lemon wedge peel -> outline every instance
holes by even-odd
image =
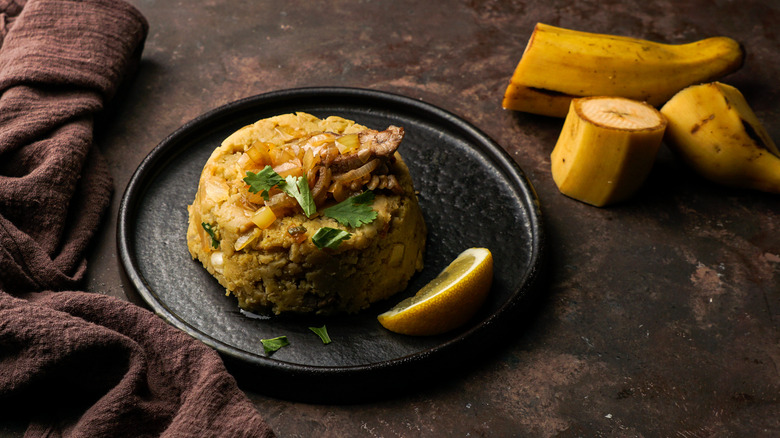
[[[484,302],[492,284],[493,270],[493,256],[487,248],[469,248],[460,254],[435,278],[413,296],[405,299],[377,317],[381,325],[391,331],[402,334],[418,336],[435,335],[455,329],[471,319]]]

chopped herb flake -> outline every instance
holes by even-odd
[[[283,347],[289,345],[289,342],[286,336],[275,337],[277,338],[265,339],[260,339],[263,346],[265,353],[269,355]]]
[[[204,222],[202,222],[202,226],[205,231],[207,232],[211,239],[211,246],[216,250],[219,246],[219,242],[215,235],[215,231],[213,227],[209,224]]]
[[[343,240],[348,240],[351,236],[351,234],[343,230],[329,227],[322,227],[312,237],[312,242],[320,249],[325,248],[336,249]]]
[[[307,232],[307,230],[304,226],[300,225],[298,226],[291,226],[287,229],[287,233],[292,236],[305,233]]]
[[[328,334],[327,329],[325,325],[321,326],[323,327],[309,327],[310,330],[319,336],[323,343],[324,344],[328,344],[332,342],[331,339]]]

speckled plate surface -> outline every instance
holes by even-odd
[[[544,235],[538,198],[522,171],[498,145],[472,125],[449,112],[414,99],[372,90],[330,87],[283,90],[236,101],[195,118],[162,141],[142,162],[126,188],[120,207],[117,236],[120,261],[129,280],[146,303],[166,321],[216,349],[241,383],[277,396],[304,401],[341,402],[364,398],[368,387],[377,393],[399,390],[438,363],[456,360],[459,355],[474,358],[497,336],[503,321],[515,316],[520,303],[538,289],[544,246]],[[337,115],[380,130],[392,124],[404,127],[406,136],[399,150],[409,166],[429,231],[424,270],[413,278],[406,291],[355,316],[251,319],[240,312],[236,303],[197,261],[192,261],[186,246],[187,206],[194,199],[201,170],[213,150],[232,132],[261,118],[302,110],[320,117]],[[409,337],[388,332],[377,323],[376,316],[432,279],[462,250],[477,246],[488,247],[494,255],[494,282],[487,302],[471,322],[454,332],[434,337]],[[291,344],[269,356],[264,354],[260,339],[287,336]],[[307,327],[326,325],[333,342],[325,346]]]

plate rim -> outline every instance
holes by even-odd
[[[239,368],[270,367],[281,374],[334,375],[358,375],[383,371],[398,371],[435,356],[443,357],[462,346],[466,348],[477,333],[491,330],[528,295],[529,290],[537,287],[544,268],[546,257],[546,236],[539,197],[531,182],[520,167],[502,147],[476,126],[451,112],[427,102],[391,92],[363,88],[330,87],[305,87],[277,90],[246,97],[227,103],[205,112],[185,123],[168,135],[147,154],[133,173],[123,193],[118,212],[116,237],[119,263],[131,285],[145,303],[163,320],[213,348],[228,362],[238,362]],[[130,233],[130,218],[135,215],[135,207],[143,198],[148,180],[153,178],[155,169],[166,166],[160,162],[177,149],[179,139],[192,135],[209,123],[253,107],[265,107],[277,102],[311,98],[326,99],[335,97],[364,101],[373,100],[412,110],[403,114],[415,113],[438,122],[445,122],[448,128],[461,132],[472,147],[478,147],[501,172],[504,176],[513,181],[514,189],[527,209],[527,224],[531,237],[528,267],[525,271],[518,290],[483,321],[454,337],[432,347],[401,357],[366,364],[334,366],[300,364],[249,354],[220,340],[212,338],[176,315],[159,298],[140,273],[138,263]],[[477,146],[471,140],[477,140]]]

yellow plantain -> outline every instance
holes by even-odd
[[[571,98],[587,96],[618,96],[646,102],[657,107],[662,105],[678,91],[690,85],[717,79],[739,69],[744,61],[744,51],[739,43],[729,37],[714,37],[686,44],[671,45],[627,37],[575,31],[538,23],[535,28],[506,90],[502,104],[503,108],[557,117],[566,117]]]
[[[571,105],[560,135],[551,155],[552,176],[561,193],[586,203],[600,207],[627,199],[642,185],[653,165],[664,134],[666,121],[659,111],[647,104],[619,97],[586,97],[572,100]]]
[[[703,177],[722,185],[754,189],[774,193],[780,193],[780,151],[758,119],[742,94],[737,88],[720,82],[713,82],[689,87],[679,92],[662,107],[661,111],[668,120],[666,143],[681,159]]]

